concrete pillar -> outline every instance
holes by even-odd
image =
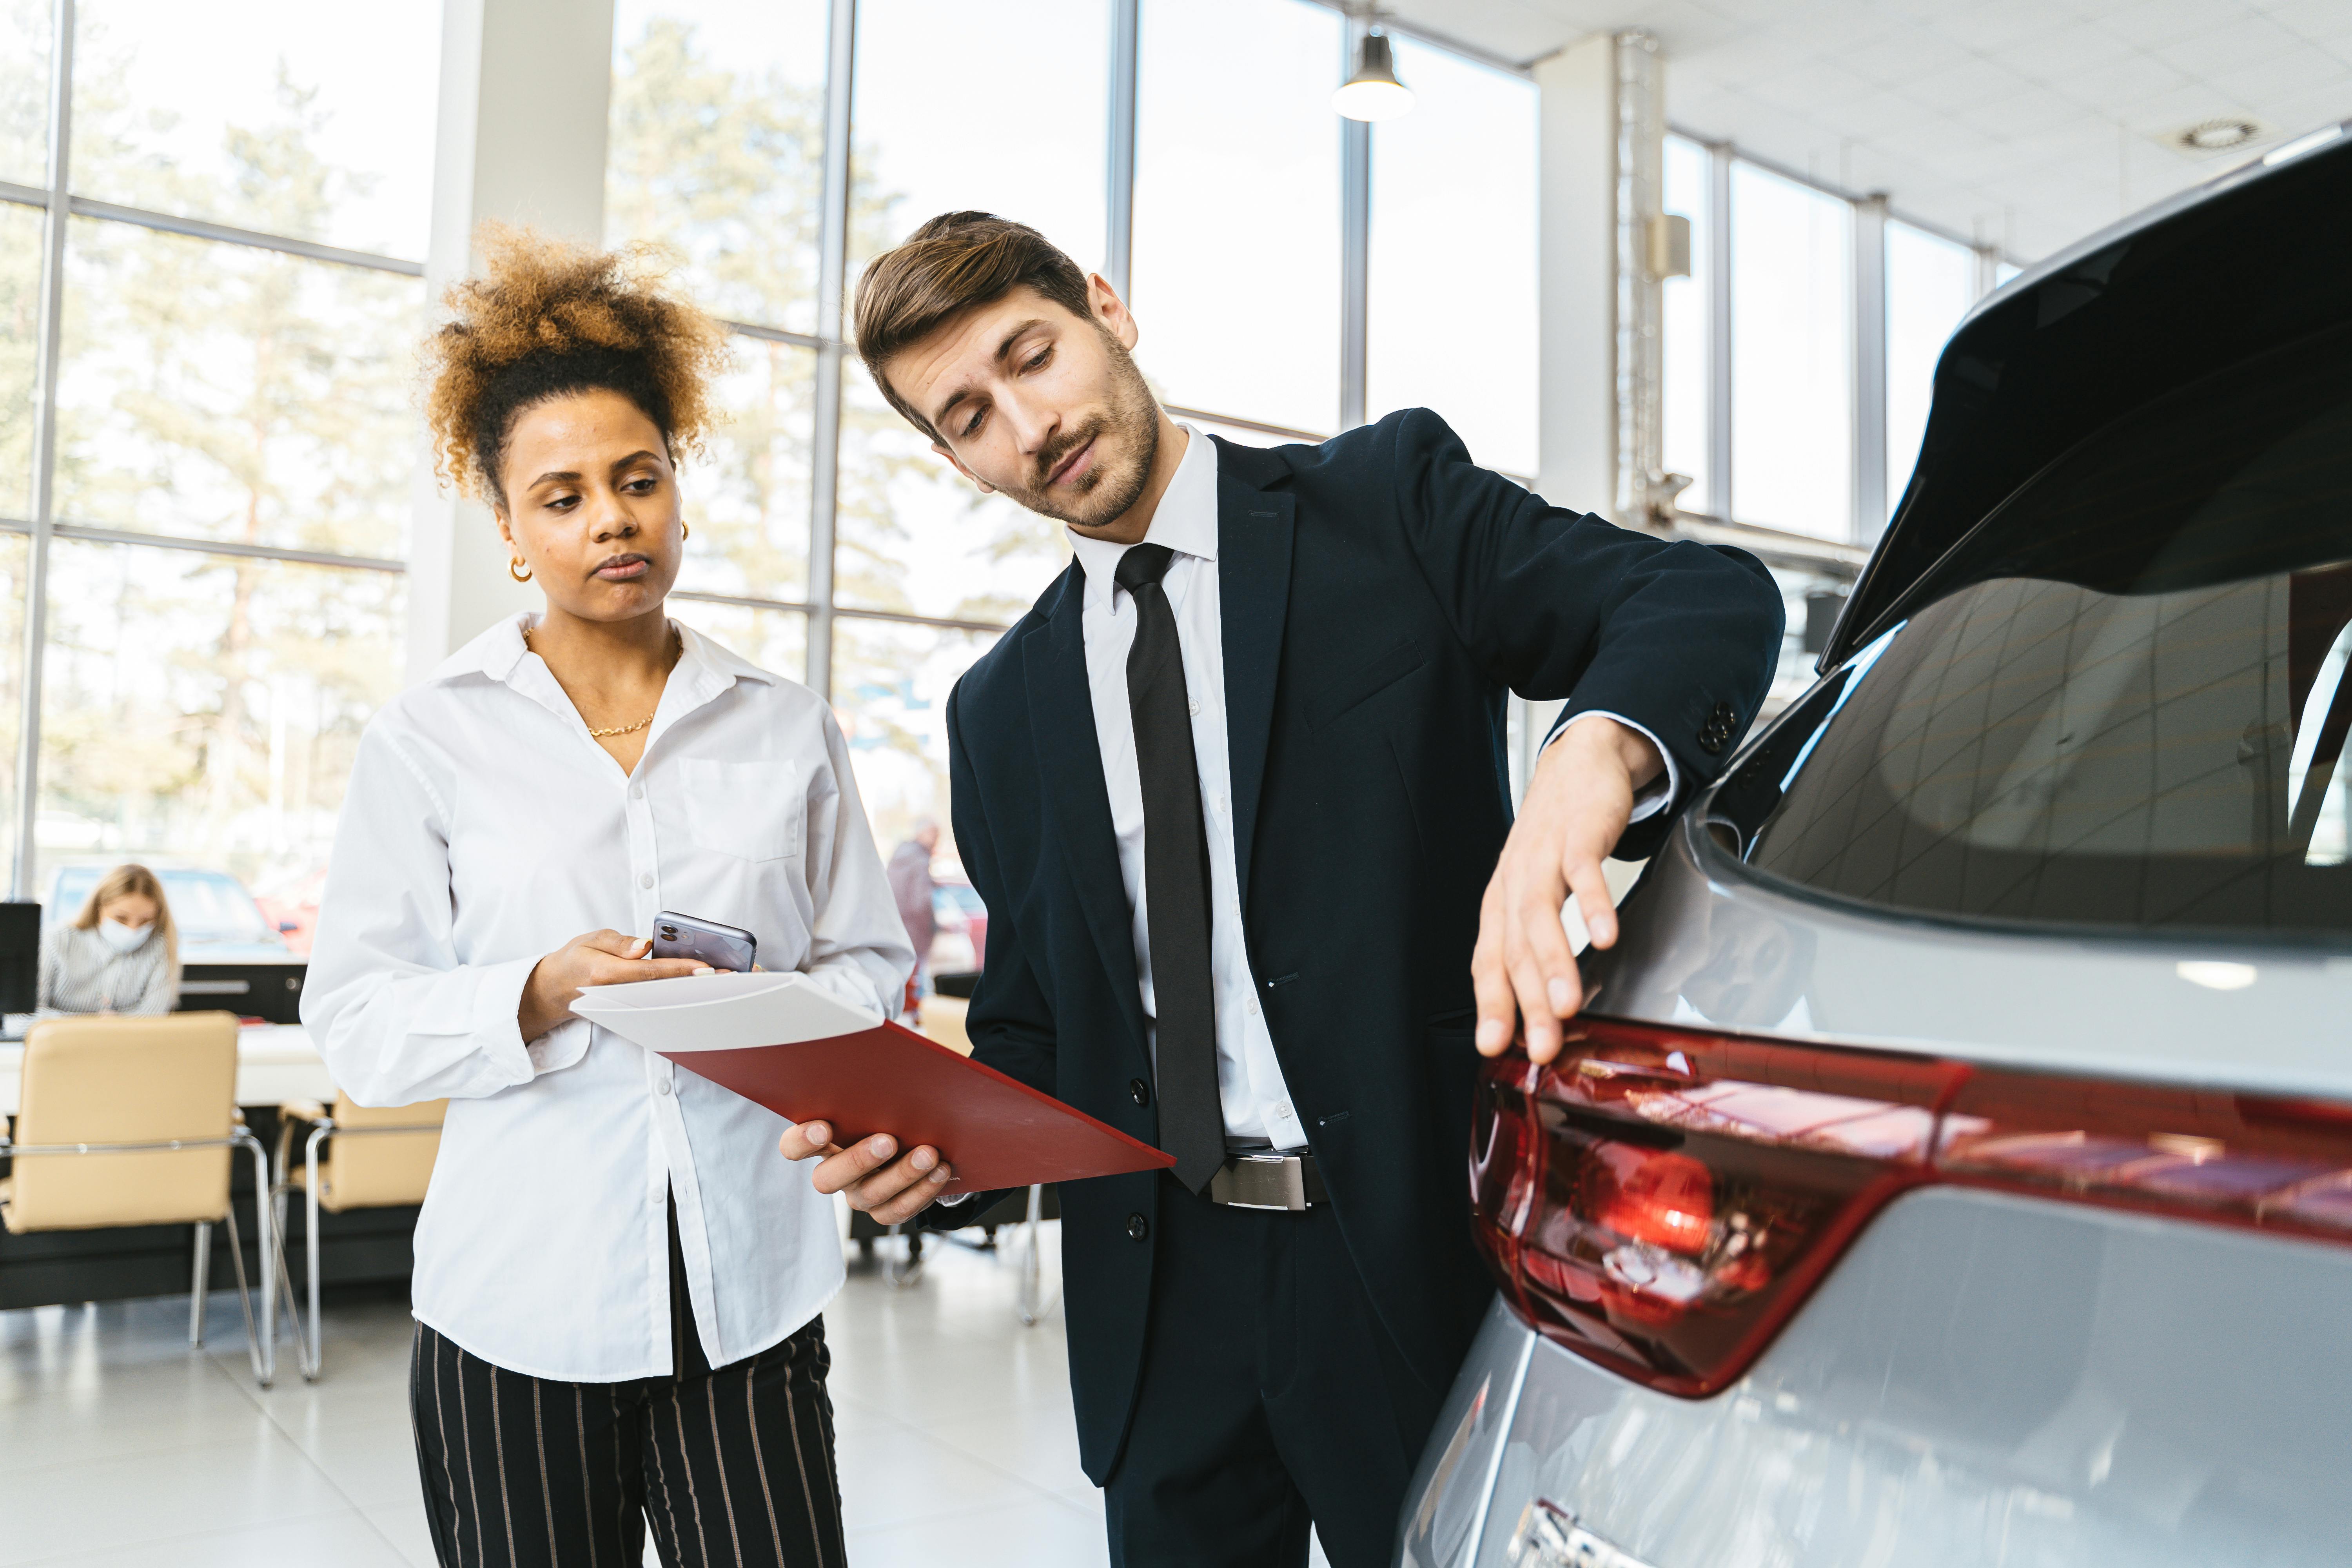
[[[1617,484],[1615,405],[1616,154],[1614,39],[1598,34],[1538,62],[1533,70],[1539,92],[1538,153],[1538,492],[1558,506],[1608,515],[1614,510]]]
[[[1533,73],[1539,91],[1538,191],[1539,208],[1538,492],[1558,506],[1605,515],[1626,526],[1646,526],[1656,499],[1660,418],[1660,281],[1652,272],[1651,225],[1660,209],[1664,127],[1662,70],[1654,39],[1639,32],[1591,36],[1537,64]],[[1558,703],[1515,704],[1512,727],[1513,784],[1519,790],[1558,710]]]
[[[445,0],[433,207],[426,278],[433,323],[444,319],[439,299],[478,264],[471,241],[478,225],[494,218],[593,245],[603,240],[614,0]],[[415,681],[495,620],[541,603],[538,592],[509,578],[507,555],[488,507],[441,489],[422,464],[414,496],[409,580],[407,676]]]

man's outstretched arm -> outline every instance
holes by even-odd
[[[1561,911],[1573,896],[1595,947],[1613,946],[1618,930],[1601,863],[1612,853],[1632,859],[1652,853],[1688,795],[1714,777],[1767,691],[1783,626],[1780,596],[1767,570],[1745,552],[1661,539],[1558,508],[1472,461],[1460,441],[1436,415],[1418,409],[1395,417],[1391,434],[1400,521],[1458,637],[1490,677],[1531,700],[1567,699],[1559,727],[1542,752],[1484,900],[1472,973],[1479,1008],[1478,1047],[1491,1056],[1507,1047],[1519,1019],[1532,1058],[1549,1061],[1584,994]]]

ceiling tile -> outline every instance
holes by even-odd
[[[1974,105],[1956,112],[1966,123],[1998,138],[2035,142],[2063,130],[2078,127],[2091,111],[2047,86],[2033,85],[2020,93]]]
[[[1930,25],[1936,32],[1970,49],[1984,50],[2021,44],[2068,27],[2074,19],[2066,13],[2043,0],[1979,0],[1979,4],[1935,18]]]
[[[2101,9],[2095,24],[2120,38],[2144,48],[2175,43],[2211,29],[2219,17],[2238,12],[2243,7],[2214,4],[2212,0],[2120,0]]]
[[[1989,101],[2013,97],[2032,88],[2034,82],[2009,67],[1978,56],[1906,84],[1902,91],[1917,102],[1938,111],[1954,112]]]
[[[2150,55],[2136,54],[2106,66],[2084,69],[2050,79],[2053,89],[2093,108],[2109,119],[2122,119],[2133,102],[2178,87],[2186,79],[2180,72]]]
[[[2146,136],[2158,136],[2208,119],[2234,114],[2255,114],[2253,106],[2210,83],[2183,81],[2173,87],[2151,93],[2135,95],[2117,116],[2133,132]]]
[[[1900,87],[1937,71],[1959,66],[1976,58],[1970,50],[1942,37],[1924,31],[1915,37],[1878,39],[1850,49],[1837,50],[1837,58],[1849,68],[1884,87]]]
[[[2267,113],[2285,134],[2294,135],[2352,118],[2352,83],[2288,94],[2263,105]]]
[[[2344,0],[2278,0],[2259,5],[2256,8],[2276,25],[2305,38],[2315,40],[2352,31],[2352,5]]]
[[[2333,89],[2352,102],[2352,79],[2339,61],[2307,44],[2255,66],[2215,70],[2206,78],[2216,88],[2261,111],[2270,103],[2305,93]]]
[[[2088,68],[2110,65],[2137,52],[2136,47],[2090,23],[2080,23],[1991,50],[1992,57],[2039,80],[2052,80]]]
[[[2266,18],[2249,15],[2192,37],[2158,47],[2154,53],[2186,74],[2195,77],[2261,65],[2307,47],[2305,39]]]

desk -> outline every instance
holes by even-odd
[[[236,1098],[240,1106],[275,1106],[288,1100],[313,1100],[330,1103],[336,1094],[333,1083],[305,1030],[298,1025],[262,1025],[244,1026],[239,1032]],[[14,1115],[18,1107],[23,1043],[13,1041],[0,1044],[0,1115]]]

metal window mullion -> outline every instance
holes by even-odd
[[[722,320],[721,324],[729,331],[751,339],[814,350],[821,350],[824,342],[818,337],[760,324],[731,320]]]
[[[1339,427],[1345,432],[1367,422],[1369,249],[1371,163],[1371,128],[1370,123],[1340,116],[1342,205],[1340,360]],[[1349,79],[1360,43],[1370,30],[1365,17],[1351,14],[1344,29],[1340,81]]]
[[[37,328],[30,538],[26,575],[25,640],[21,674],[12,897],[22,901],[33,896],[47,580],[53,529],[59,364],[61,353],[65,252],[70,212],[68,187],[70,156],[72,61],[77,0],[57,0],[52,40],[47,184]]]
[[[835,611],[835,619],[862,619],[979,633],[1001,633],[1008,629],[1008,623],[922,615],[915,613],[841,606]],[[764,611],[811,615],[815,607],[812,603],[777,600],[755,595],[735,595],[706,590],[672,589],[669,598]]]
[[[812,509],[808,552],[809,617],[806,671],[807,684],[821,696],[830,700],[835,565],[842,417],[845,301],[851,178],[851,132],[857,0],[830,0],[825,99],[825,134],[817,314],[818,336],[812,462]]]
[[[402,561],[184,535],[151,533],[51,521],[51,537],[74,541],[266,560],[337,569],[352,569],[399,574],[408,572],[407,563]],[[0,531],[32,531],[29,527],[19,529],[11,521],[0,520]]]
[[[1107,233],[1104,261],[1105,276],[1122,300],[1131,301],[1131,258],[1139,96],[1140,0],[1109,0],[1112,15],[1108,94]]]
[[[1886,521],[1890,482],[1887,446],[1886,197],[1878,194],[1852,205],[1853,258],[1852,299],[1853,313],[1852,399],[1854,439],[1853,458],[1852,539],[1864,544],[1875,539]]]
[[[374,253],[353,250],[292,237],[269,234],[207,221],[80,197],[68,197],[68,208],[73,216],[102,219],[189,237],[272,251],[308,259],[421,279],[425,273],[425,263]]]
[[[1318,432],[1214,411],[1171,404],[1162,404],[1163,409],[1172,416],[1204,420],[1310,444],[1319,444],[1331,438],[1329,432]]]
[[[1732,418],[1732,318],[1731,149],[1727,143],[1707,144],[1707,409],[1706,432],[1711,510],[1727,520],[1734,517]]]

